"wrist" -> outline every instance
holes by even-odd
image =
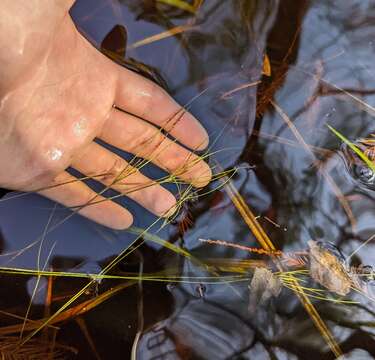
[[[19,83],[23,81],[24,76],[30,66],[43,59],[43,53],[47,53],[48,49],[51,44],[56,30],[66,16],[69,16],[68,11],[76,0],[3,0],[0,9],[0,50],[0,89],[0,96],[6,92],[6,89],[12,88]]]

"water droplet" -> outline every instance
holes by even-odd
[[[55,161],[59,160],[62,156],[63,154],[62,150],[61,150],[57,148],[53,148],[49,150],[48,149],[47,155],[50,160]]]
[[[176,288],[176,284],[174,283],[168,283],[166,286],[167,290],[171,292]]]
[[[354,175],[356,175],[360,181],[366,184],[374,184],[375,182],[375,172],[366,165],[359,164],[361,165],[354,165],[353,167],[353,171]]]
[[[199,284],[198,286],[197,284],[195,291],[196,289],[196,292],[200,298],[204,298],[206,291],[207,290],[205,285],[201,284]]]

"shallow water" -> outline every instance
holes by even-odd
[[[125,44],[125,38],[107,35],[119,24],[126,26],[128,49],[124,60],[117,51],[117,60],[126,64],[131,58],[154,69],[152,77],[163,79],[170,92],[183,105],[200,94],[190,105],[190,111],[199,118],[209,131],[211,142],[211,165],[219,163],[223,169],[238,168],[233,183],[277,248],[288,253],[305,250],[310,239],[333,242],[348,256],[375,233],[375,194],[373,189],[364,185],[348,167],[348,161],[339,139],[326,127],[328,123],[352,141],[374,134],[375,72],[374,52],[375,2],[359,0],[343,3],[339,1],[204,1],[196,16],[169,6],[154,8],[154,1],[129,1],[79,0],[72,10],[72,15],[81,31],[97,46],[116,50]],[[284,287],[280,295],[258,305],[256,312],[249,312],[249,283],[254,270],[248,269],[246,281],[230,284],[151,282],[129,287],[82,316],[101,359],[129,358],[133,347],[138,359],[334,359],[334,355],[293,291]],[[8,201],[0,202],[1,250],[0,265],[36,269],[38,246],[28,248],[16,256],[8,255],[40,239],[50,218],[51,223],[42,248],[41,263],[58,270],[97,273],[138,236],[127,232],[114,232],[77,216],[60,223],[70,212],[34,194],[11,199],[14,194],[7,194]],[[238,249],[203,243],[199,239],[217,239],[252,247],[261,247],[224,190],[219,183],[212,183],[214,192],[187,206],[194,224],[181,236],[178,225],[154,226],[150,232],[190,251],[193,256],[205,262],[216,257],[216,264],[223,260],[270,259]],[[347,359],[371,359],[375,357],[374,322],[374,302],[353,292],[344,299],[358,300],[358,305],[340,304],[324,300],[311,299]],[[146,243],[122,262],[115,271],[132,273],[165,271],[173,275],[195,277],[213,275],[195,263],[146,239]],[[24,315],[36,277],[2,275],[0,310]],[[58,332],[57,341],[80,350],[78,355],[66,358],[90,359],[95,357],[82,328],[73,320],[64,324]],[[196,24],[193,30],[133,49],[131,44],[172,27],[187,24]],[[132,202],[120,199],[136,216],[135,227],[146,228],[156,219]],[[71,294],[86,282],[73,279],[57,280],[53,289],[58,294]],[[373,265],[374,261],[374,245],[371,241],[354,255],[353,262]],[[46,284],[43,280],[33,306],[30,318],[39,318],[43,312]],[[82,296],[86,301],[120,283],[113,280],[103,280]],[[264,52],[270,58],[272,77],[262,75]],[[260,85],[233,90],[260,79]],[[308,286],[320,288],[306,276]],[[325,296],[337,299],[337,294],[325,292]],[[9,317],[3,317],[3,325],[10,323]],[[149,168],[149,174],[157,174],[157,169]]]

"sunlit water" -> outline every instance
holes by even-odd
[[[170,7],[159,7],[159,14],[154,7],[154,1],[105,1],[79,0],[72,11],[72,15],[81,31],[99,47],[105,37],[118,23],[127,26],[127,46],[172,27],[194,21],[197,26],[178,37],[169,38],[128,50],[125,56],[152,67],[167,84],[170,92],[183,105],[200,94],[190,105],[191,112],[199,118],[211,134],[211,165],[219,163],[223,169],[238,168],[233,182],[277,248],[288,253],[305,250],[310,239],[334,243],[347,257],[375,233],[375,195],[369,174],[354,166],[337,137],[327,128],[329,124],[353,141],[374,134],[375,96],[375,2],[361,0],[348,2],[336,1],[205,1],[196,16]],[[253,269],[249,269],[249,280],[232,284],[184,283],[148,283],[127,288],[83,317],[101,359],[129,358],[132,348],[139,359],[334,359],[333,355],[294,293],[285,287],[280,294],[259,305],[255,313],[249,311],[249,285]],[[34,194],[0,202],[1,249],[3,254],[15,252],[40,239],[49,223],[39,262],[48,269],[97,273],[137,237],[132,233],[110,231],[76,215],[61,223],[70,212]],[[199,239],[219,239],[256,248],[260,246],[223,189],[218,190],[188,205],[194,224],[181,236],[178,225],[168,225],[161,230],[158,223],[150,232],[185,248],[202,261],[214,258],[238,260],[261,257],[239,249],[203,243]],[[373,301],[355,292],[344,298],[359,301],[360,305],[346,305],[320,300],[311,300],[348,359],[371,359],[375,357]],[[203,268],[149,241],[119,265],[119,270],[139,273],[142,263],[144,272],[167,270],[176,275],[195,277],[210,275]],[[28,277],[3,275],[0,300],[1,310],[24,314],[36,280]],[[95,358],[83,332],[72,320],[58,331],[57,341],[79,349],[78,360]],[[0,256],[1,266],[37,268],[38,243],[16,256]],[[120,199],[135,215],[135,226],[145,228],[155,221],[154,217],[130,201]],[[350,259],[356,264],[374,264],[374,245],[370,241]],[[57,281],[57,293],[71,294],[85,283],[71,279]],[[46,286],[45,281],[34,301],[32,317],[41,318]],[[103,280],[84,295],[86,300],[120,282]],[[265,52],[271,61],[272,78],[262,75],[262,65]],[[261,85],[242,88],[223,97],[235,88],[262,80]],[[320,287],[306,276],[307,286]],[[328,292],[328,296],[336,299],[341,297]],[[293,125],[287,124],[283,114],[289,118]],[[157,169],[146,169],[151,176]],[[3,325],[10,321],[4,316]],[[214,182],[212,189],[221,185]]]

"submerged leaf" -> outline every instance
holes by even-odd
[[[265,303],[272,297],[277,297],[280,293],[282,289],[282,283],[271,271],[266,268],[256,267],[255,271],[249,287],[250,292],[249,295],[249,304],[248,308],[250,313],[253,314],[255,313],[258,306]]]
[[[109,57],[115,61],[120,62],[124,60],[126,51],[127,41],[128,35],[127,37],[127,32],[126,28],[122,25],[116,24],[111,30],[105,37],[101,43],[100,50]]]
[[[269,58],[267,54],[264,54],[263,65],[262,74],[269,77],[271,76],[271,66]]]
[[[315,241],[310,240],[308,243],[310,255],[310,274],[313,279],[320,284],[329,290],[340,295],[347,295],[350,291],[352,286],[352,282],[344,263],[337,256],[327,249],[320,243]]]

